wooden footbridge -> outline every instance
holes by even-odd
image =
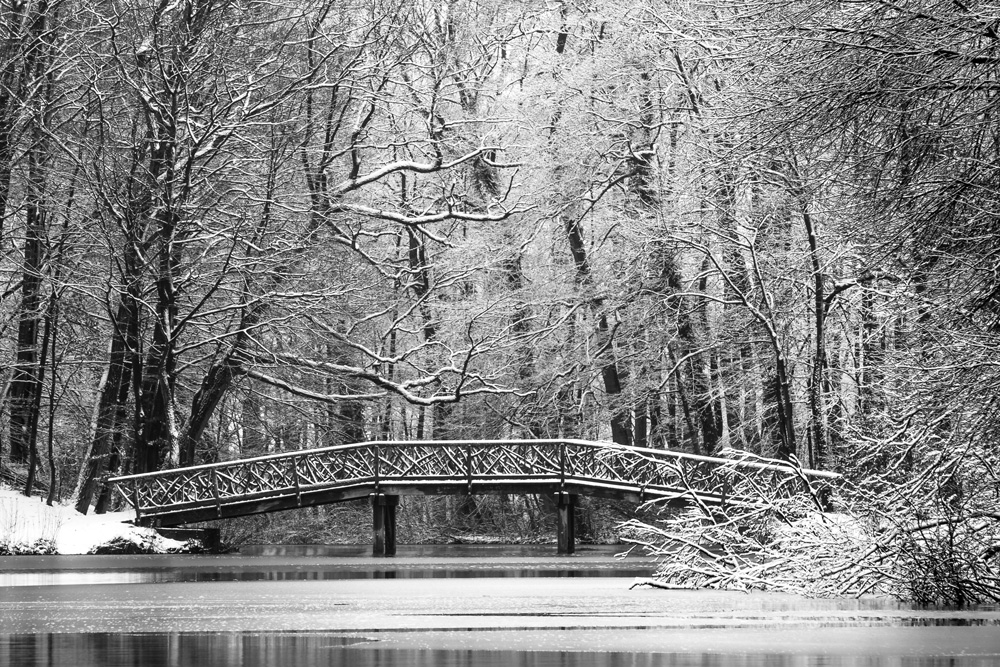
[[[108,482],[134,510],[140,524],[168,527],[187,523],[312,506],[369,497],[373,508],[374,552],[378,556],[395,554],[396,507],[400,495],[481,494],[486,493],[553,494],[558,510],[558,548],[561,553],[573,553],[575,540],[574,509],[578,495],[677,505],[695,502],[709,505],[761,502],[752,498],[735,497],[730,493],[736,476],[751,476],[779,493],[814,489],[814,483],[838,477],[832,473],[807,470],[782,462],[756,458],[721,458],[579,440],[510,440],[502,441],[434,441],[368,442],[270,455],[219,463],[111,478]]]

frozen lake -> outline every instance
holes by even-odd
[[[0,557],[0,667],[74,665],[111,667],[197,665],[377,665],[387,667],[406,665],[581,665],[991,665],[1000,664],[1000,610],[988,608],[973,611],[915,610],[884,600],[812,600],[784,595],[629,588],[636,576],[648,576],[654,565],[644,558],[615,559],[616,548],[582,548],[576,556],[555,556],[553,547],[402,547],[396,559],[373,559],[360,547],[264,547],[224,556]]]

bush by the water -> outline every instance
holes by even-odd
[[[832,513],[817,505],[814,495],[806,492],[782,497],[757,484],[750,476],[735,476],[731,495],[754,497],[759,502],[718,506],[693,505],[684,510],[664,510],[654,522],[632,521],[625,526],[631,538],[661,559],[656,577],[665,585],[750,590],[766,590],[827,597],[881,595],[925,605],[963,606],[1000,601],[1000,513],[995,512],[988,476],[963,484],[961,493],[956,493],[954,467],[939,465],[939,458],[913,462],[894,471],[897,478],[887,482],[885,467],[865,466],[852,467],[837,485]],[[945,479],[951,482],[951,492],[942,493]]]
[[[22,543],[10,542],[0,543],[0,556],[39,555],[53,555],[57,553],[53,540],[41,538],[27,544]]]

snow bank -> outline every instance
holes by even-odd
[[[60,505],[48,506],[38,497],[26,497],[13,490],[0,489],[0,551],[27,552],[53,547],[56,553],[66,555],[92,553],[96,548],[112,543],[132,543],[146,551],[165,552],[182,549],[186,543],[161,537],[154,530],[125,523],[135,516],[130,512],[121,512],[98,515],[82,515],[70,507]]]

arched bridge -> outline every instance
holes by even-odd
[[[668,504],[754,502],[753,498],[737,498],[730,493],[735,475],[753,475],[779,493],[814,488],[812,482],[838,477],[833,473],[807,470],[782,462],[764,459],[706,457],[671,451],[623,446],[611,443],[561,439],[553,440],[455,441],[377,441],[285,453],[108,479],[108,483],[134,508],[138,522],[146,525],[175,526],[186,523],[312,506],[368,497],[372,499],[376,554],[395,553],[395,509],[399,495],[479,494],[492,493],[555,494],[559,511],[559,551],[571,554],[574,543],[573,508],[578,494],[644,502],[653,500]]]

